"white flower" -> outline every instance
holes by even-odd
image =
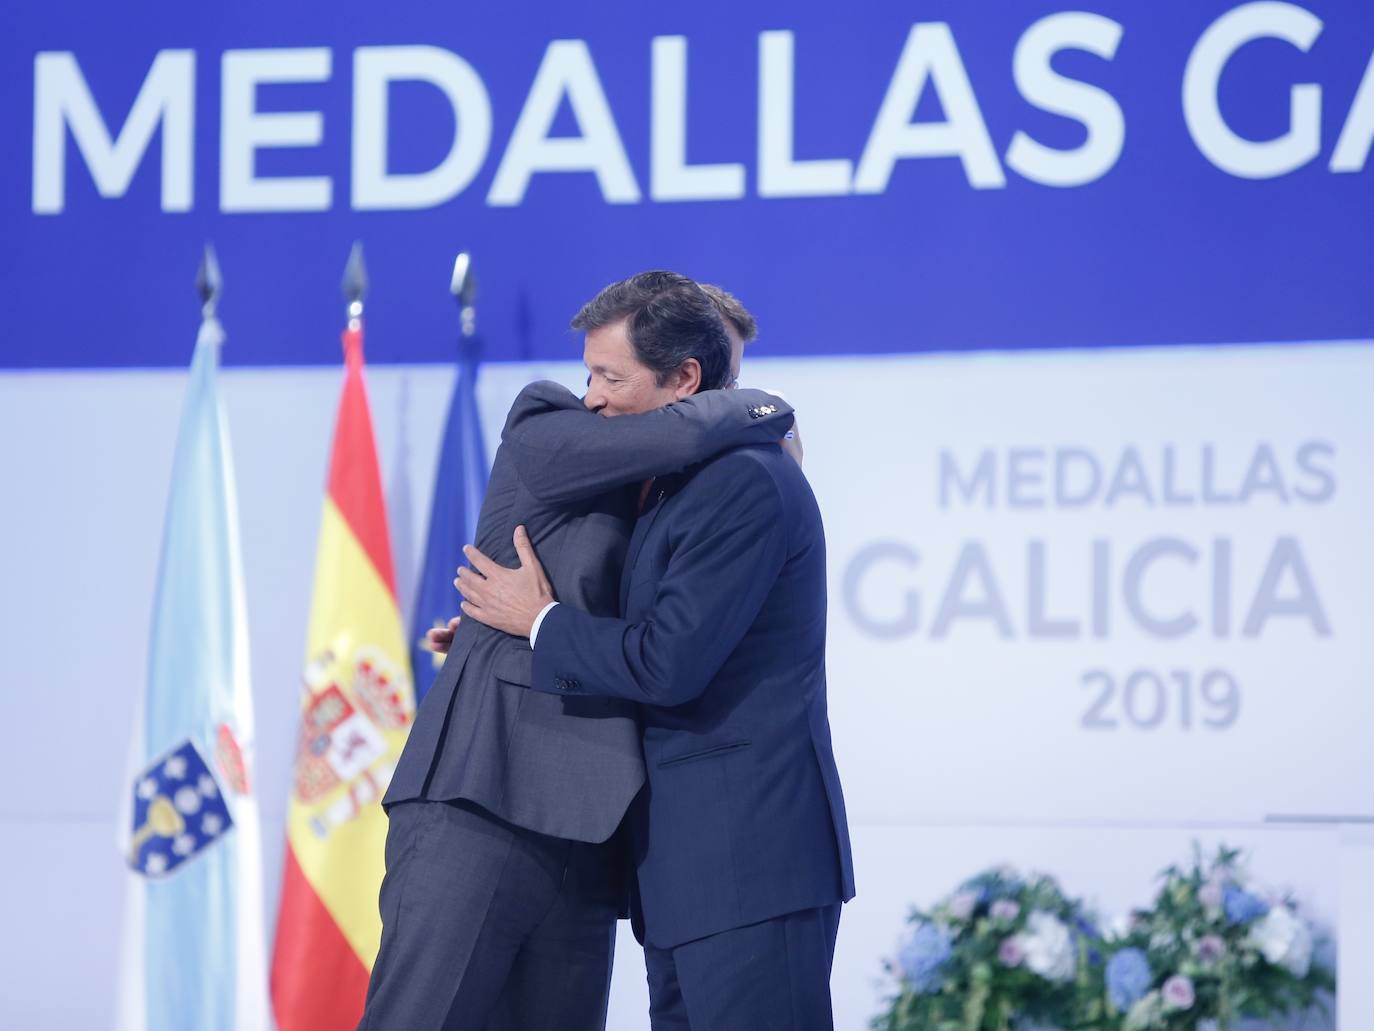
[[[198,788],[201,794],[207,799],[212,799],[218,796],[219,792],[216,784],[213,778],[208,774],[202,774],[198,781]]]
[[[1129,913],[1119,913],[1112,917],[1107,927],[1107,938],[1117,940],[1126,938],[1134,928],[1136,921],[1134,915]]]
[[[1126,1031],[1146,1031],[1160,1026],[1163,1019],[1163,1004],[1159,991],[1155,990],[1150,992],[1137,1001],[1127,1013],[1124,1024]]]
[[[178,789],[174,796],[175,807],[182,813],[189,816],[200,810],[202,802],[200,794],[193,788],[188,786]]]
[[[163,767],[163,776],[169,780],[181,780],[186,774],[187,764],[185,758],[179,755],[174,755],[166,761]]]
[[[1299,978],[1305,977],[1310,968],[1313,948],[1312,936],[1307,924],[1284,905],[1276,905],[1252,927],[1249,937],[1250,941],[1270,963],[1277,965]]]
[[[151,778],[145,778],[139,784],[137,788],[138,797],[143,800],[149,800],[155,796],[157,792],[157,784],[155,780]]]
[[[218,815],[212,813],[205,816],[201,823],[201,833],[206,836],[212,837],[218,834],[223,828],[223,822]]]
[[[1149,947],[1151,951],[1166,951],[1173,948],[1177,941],[1177,937],[1173,933],[1166,931],[1157,931],[1151,937],[1149,943]]]
[[[1062,922],[1049,913],[1038,911],[1030,914],[1027,919],[1026,930],[1017,937],[1024,954],[1024,966],[1045,979],[1057,982],[1066,982],[1073,979],[1075,971],[1075,949],[1070,931]]]
[[[172,845],[172,850],[179,856],[186,857],[194,850],[194,840],[190,835],[182,834],[175,839]]]
[[[154,852],[149,854],[146,859],[144,868],[147,873],[151,875],[158,875],[165,872],[168,864],[166,858],[163,854]]]

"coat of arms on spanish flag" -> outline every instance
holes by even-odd
[[[302,696],[302,722],[288,813],[287,848],[271,978],[273,1007],[279,1031],[329,1031],[355,1027],[362,1013],[370,970],[381,940],[378,894],[383,876],[387,819],[379,803],[392,774],[416,710],[406,641],[398,608],[383,496],[363,376],[361,320],[355,317],[344,334],[345,378],[337,421],[319,539]]]

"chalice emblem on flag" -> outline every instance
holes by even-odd
[[[135,871],[150,877],[161,877],[169,874],[223,837],[234,824],[219,784],[195,745],[188,739],[149,765],[135,780],[133,787],[132,837],[129,845],[128,862]]]

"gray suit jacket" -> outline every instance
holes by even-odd
[[[620,578],[643,480],[681,470],[732,447],[778,440],[792,424],[791,408],[778,398],[753,390],[709,391],[649,413],[606,418],[587,411],[578,398],[559,384],[541,381],[524,388],[510,411],[495,458],[474,544],[494,560],[509,567],[518,564],[511,538],[516,525],[525,525],[558,599],[595,615],[618,616]],[[602,697],[567,699],[530,691],[532,653],[528,642],[464,619],[441,671],[423,702],[383,802],[467,799],[510,823],[548,835],[589,842],[608,840],[644,781],[641,739],[632,704]]]

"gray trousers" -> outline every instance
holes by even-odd
[[[359,1031],[596,1031],[604,1030],[618,906],[619,862],[611,844],[591,845],[542,835],[510,825],[470,803],[417,801],[392,806],[386,848],[386,872],[380,895],[383,932]]]

